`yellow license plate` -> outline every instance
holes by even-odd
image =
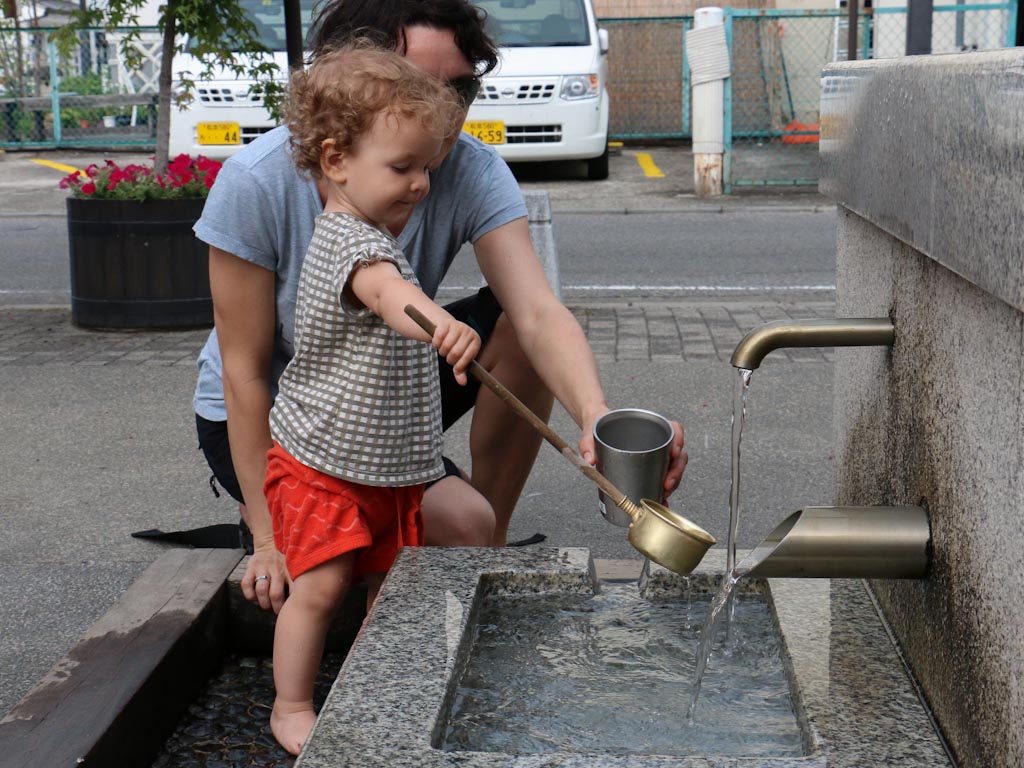
[[[468,121],[464,123],[463,130],[486,144],[503,144],[506,142],[505,131],[505,125],[503,121]]]
[[[238,123],[230,122],[222,122],[210,123],[197,123],[197,139],[199,145],[236,145],[241,143],[240,127]]]

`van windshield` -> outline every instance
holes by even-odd
[[[583,0],[473,0],[474,4],[487,12],[487,28],[489,33],[500,46],[509,47],[557,46],[584,46],[590,44],[590,34]]]
[[[256,27],[256,34],[261,43],[272,51],[283,51],[287,50],[285,27],[284,0],[240,0],[240,5],[243,11]],[[316,0],[300,0],[300,6],[304,47],[309,47],[306,44],[313,15],[313,10]]]

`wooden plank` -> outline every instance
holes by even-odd
[[[220,662],[228,637],[226,580],[241,556],[240,550],[176,549],[164,553],[83,636],[79,642],[0,722],[0,754],[4,763],[27,768],[54,768],[62,766],[143,765],[151,761],[177,719]]]
[[[59,97],[59,104],[62,109],[73,108],[92,108],[134,106],[139,105],[148,106],[157,104],[157,94],[153,93],[131,94],[65,95]],[[0,99],[0,106],[18,105],[24,110],[48,110],[52,108],[53,102],[51,96]]]

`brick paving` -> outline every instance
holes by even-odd
[[[834,302],[820,298],[789,301],[689,298],[677,300],[597,301],[567,301],[568,306],[581,324],[599,361],[728,361],[735,346],[748,330],[770,320],[830,317],[834,315]],[[71,324],[69,309],[0,309],[0,366],[192,366],[209,332],[206,328],[172,331],[122,331],[82,329]],[[831,362],[831,348],[779,349],[774,358],[796,362]]]
[[[728,362],[736,345],[747,331],[770,320],[834,317],[834,301],[819,299],[791,302],[690,299],[675,301],[658,300],[593,304],[568,303],[587,336],[598,360],[670,362],[675,361],[711,361]],[[775,358],[804,362],[831,362],[832,348],[779,350]]]

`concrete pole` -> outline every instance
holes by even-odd
[[[694,167],[694,186],[697,197],[723,195],[724,115],[724,79],[692,85],[692,132]],[[701,29],[723,24],[725,16],[721,7],[706,7],[695,10],[694,29]]]

